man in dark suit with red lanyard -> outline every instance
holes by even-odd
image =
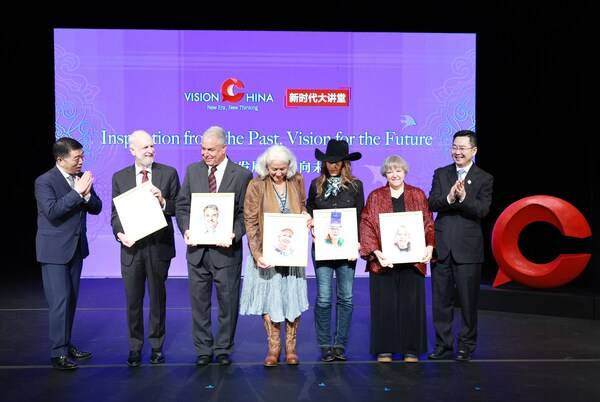
[[[152,183],[149,189],[156,198],[166,218],[167,226],[135,242],[130,240],[124,231],[113,202],[111,221],[114,235],[121,244],[121,270],[126,292],[129,353],[127,362],[130,367],[138,367],[141,363],[141,354],[144,338],[143,301],[146,281],[148,285],[150,311],[149,316],[149,332],[148,337],[152,350],[150,360],[151,365],[164,363],[163,347],[165,336],[166,304],[166,290],[165,286],[171,261],[175,255],[174,234],[172,218],[175,214],[175,204],[180,185],[178,174],[174,168],[154,161],[155,151],[152,137],[145,131],[139,130],[133,132],[129,137],[130,151],[134,158],[134,164],[114,173],[112,180],[112,198],[146,182]]]
[[[219,365],[229,365],[239,310],[241,265],[242,261],[242,238],[245,233],[243,205],[247,187],[252,177],[251,172],[228,159],[226,155],[227,146],[225,132],[221,127],[213,126],[205,131],[202,138],[202,161],[188,165],[183,185],[177,199],[177,222],[187,245],[187,257],[193,326],[192,330],[193,340],[197,355],[196,364],[201,367],[210,363],[214,354]],[[193,193],[210,193],[219,192],[234,193],[233,232],[230,236],[214,246],[191,244],[189,236],[191,201]],[[214,339],[211,328],[211,298],[213,281],[217,290],[218,310],[218,328]]]
[[[57,140],[53,146],[53,153],[56,163],[54,167],[37,178],[35,182],[35,194],[38,212],[37,217],[36,252],[37,260],[41,263],[44,291],[49,307],[49,334],[51,345],[51,362],[53,367],[60,370],[69,370],[77,368],[77,364],[72,360],[85,360],[92,357],[92,353],[79,350],[71,342],[71,335],[78,295],[83,259],[89,255],[86,231],[86,220],[87,212],[97,216],[102,210],[102,202],[93,190],[93,174],[89,171],[82,174],[84,154],[82,145],[74,139],[65,137]]]
[[[454,348],[454,338],[452,333],[453,313],[453,296],[456,290],[461,308],[463,325],[458,338],[458,352],[455,358],[458,361],[469,361],[476,346],[477,334],[477,305],[481,273],[481,265],[484,260],[484,248],[481,221],[488,213],[492,199],[493,177],[473,163],[473,158],[477,152],[477,138],[473,131],[463,130],[454,134],[452,149],[453,164],[437,169],[434,173],[432,186],[429,197],[429,208],[436,213],[435,232],[437,259],[432,266],[432,298],[433,320],[436,336],[436,348],[428,357],[434,360],[451,358]]]

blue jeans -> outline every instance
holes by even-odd
[[[355,269],[348,264],[344,264],[333,267],[319,266],[315,269],[317,281],[317,299],[315,309],[315,323],[318,343],[321,348],[326,348],[333,347],[345,349],[347,343],[349,330],[353,308],[352,291]],[[336,303],[336,328],[332,344],[331,323],[331,315],[332,305],[331,301],[332,293],[332,281],[334,270],[336,277],[337,300]]]

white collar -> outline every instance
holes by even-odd
[[[135,168],[135,172],[136,176],[140,174],[143,170],[145,170],[150,174],[152,174],[152,164],[150,167],[142,168],[138,167],[138,165],[136,164],[134,164]]]
[[[223,173],[227,164],[228,159],[226,156],[223,161],[217,165],[216,164],[217,170],[217,172],[221,172]],[[207,165],[209,172],[211,168],[211,167]]]
[[[471,161],[467,166],[463,167],[459,167],[455,164],[456,171],[458,172],[458,170],[463,169],[465,171],[465,175],[467,174],[473,165],[473,161]]]
[[[61,173],[65,179],[69,179],[67,178],[74,176],[66,172],[57,164],[56,165],[56,166]]]

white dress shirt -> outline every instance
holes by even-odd
[[[228,158],[226,157],[223,161],[216,166],[217,168],[215,175],[217,192],[219,188],[223,178],[226,167],[228,162]],[[211,168],[209,165],[208,170],[208,175],[210,175],[210,172]]]
[[[143,176],[142,171],[145,170],[148,172],[148,181],[152,182],[152,169],[151,167],[143,168],[138,167],[140,166],[135,165],[135,172],[136,186],[140,186],[142,183]]]

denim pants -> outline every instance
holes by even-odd
[[[315,307],[315,323],[318,343],[320,348],[334,347],[344,349],[346,347],[353,308],[353,301],[352,292],[355,268],[347,264],[331,267],[323,266],[319,266],[315,269],[317,281],[317,299]],[[332,301],[332,279],[335,270],[337,295],[336,300],[336,326],[332,343],[331,321]]]

